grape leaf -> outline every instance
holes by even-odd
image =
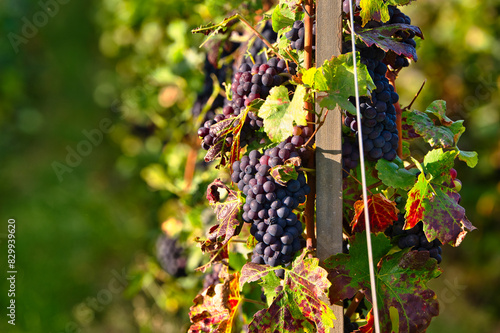
[[[328,294],[328,290],[331,285],[327,278],[327,272],[319,266],[319,261],[317,258],[309,259],[304,258],[307,252],[305,251],[292,263],[291,269],[286,269],[282,287],[278,287],[276,296],[269,307],[256,313],[252,321],[249,325],[249,333],[274,333],[276,330],[280,332],[329,332],[333,325],[334,315],[329,306]]]
[[[431,146],[445,148],[452,147],[456,147],[459,140],[465,129],[463,125],[463,120],[453,121],[446,116],[446,102],[439,100],[433,102],[427,107],[425,112],[414,110],[410,112],[406,112],[402,115],[406,118],[408,125],[412,126],[416,133],[423,137]]]
[[[454,150],[444,152],[441,148],[429,151],[424,158],[423,162],[425,169],[432,177],[432,181],[437,184],[441,184],[445,182],[449,182],[451,180],[450,171],[454,164],[455,159],[458,154],[458,151]]]
[[[466,163],[470,168],[474,168],[477,165],[478,161],[478,156],[477,152],[473,151],[472,152],[468,151],[464,151],[460,150],[459,153],[458,158],[462,161],[466,162]]]
[[[426,112],[435,115],[440,121],[443,125],[449,126],[454,123],[453,122],[450,118],[446,116],[446,101],[442,100],[437,100],[433,102],[426,108]]]
[[[219,275],[223,279],[223,283],[212,285],[206,289],[192,301],[196,304],[190,307],[190,319],[192,324],[188,332],[193,333],[209,332],[218,333],[230,333],[232,330],[232,323],[241,299],[239,291],[238,277],[239,273],[228,274],[227,267],[223,266]]]
[[[448,127],[442,126],[436,126],[426,113],[417,110],[413,110],[413,111],[406,113],[407,122],[414,128],[415,132],[421,136],[433,147],[438,147],[447,148],[455,146],[454,134]]]
[[[295,13],[291,10],[287,4],[280,4],[273,9],[272,18],[272,26],[274,31],[277,32],[281,29],[290,26],[294,23],[295,19]]]
[[[386,185],[391,187],[403,189],[408,190],[413,186],[416,180],[416,176],[415,175],[416,169],[406,170],[403,165],[401,160],[398,156],[392,163],[384,159],[377,160],[376,168],[378,171],[378,175],[381,181]]]
[[[349,97],[355,95],[354,74],[354,67],[352,53],[346,53],[338,56],[324,62],[322,67],[318,68],[313,68],[303,71],[302,81],[307,86],[318,92],[318,101],[320,101],[320,106],[332,110],[338,105],[353,114],[356,114],[356,110],[353,104],[349,101]],[[371,78],[365,65],[360,62],[359,54],[357,54],[357,65],[358,83],[361,95],[368,95],[370,91],[376,88]]]
[[[396,331],[403,333],[418,333],[425,332],[432,318],[439,313],[439,305],[435,293],[426,286],[428,281],[439,276],[441,272],[435,259],[431,259],[428,252],[410,251],[401,251],[388,255],[386,254],[391,248],[390,240],[386,238],[382,233],[377,236],[372,236],[374,262],[377,266],[375,276],[381,328],[381,332],[394,332],[391,317],[394,321],[397,309],[399,325]],[[366,233],[357,234],[350,248],[350,254],[337,254],[325,260],[325,268],[329,270],[329,276],[332,283],[331,296],[333,302],[353,297],[358,290],[364,290],[368,301],[372,302],[372,296],[370,288],[370,279],[366,240]],[[364,332],[370,332],[369,327],[365,327]]]
[[[390,18],[388,10],[388,6],[391,5],[396,6],[401,5],[405,5],[409,4],[412,0],[389,0],[385,1],[375,0],[361,0],[360,4],[361,10],[360,15],[362,18],[362,24],[365,25],[368,21],[373,20],[387,22]]]
[[[307,112],[303,107],[306,94],[306,90],[304,86],[300,85],[297,87],[291,103],[288,94],[288,90],[285,86],[274,87],[271,89],[270,94],[258,112],[259,117],[263,119],[265,131],[270,139],[274,142],[281,142],[293,134],[294,123],[299,126],[306,126],[307,124],[306,118]]]
[[[288,181],[293,179],[297,179],[299,174],[296,169],[296,167],[300,166],[300,159],[299,157],[298,164],[293,162],[297,160],[288,160],[282,165],[277,165],[271,168],[269,172],[270,174],[277,183],[285,187]]]
[[[202,252],[213,252],[217,251],[225,246],[233,236],[238,235],[242,227],[242,223],[238,218],[242,204],[242,202],[235,191],[229,189],[220,179],[216,179],[207,187],[207,198],[215,213],[220,224],[214,226],[209,230],[207,240],[202,245]],[[222,203],[219,190],[222,189],[228,192],[227,198]]]
[[[360,198],[362,194],[362,190],[357,181],[351,175],[343,179],[343,215],[345,220],[348,221],[351,219],[352,214],[354,205],[356,201]]]
[[[394,36],[396,32],[400,31],[409,34],[410,30],[417,36],[423,39],[423,35],[420,29],[416,26],[405,24],[389,24],[374,28],[362,30],[356,33],[357,37],[361,39],[367,46],[375,45],[387,52],[391,50],[395,53],[417,61],[417,56],[415,47],[397,40]]]
[[[250,262],[247,262],[243,267],[241,271],[240,282],[240,288],[243,288],[244,284],[257,281],[261,281],[262,286],[269,306],[271,305],[273,300],[277,293],[276,289],[280,284],[281,280],[274,274],[268,274],[276,270],[281,268],[279,267],[274,268],[267,265],[261,265]]]
[[[455,199],[455,191],[443,185],[433,183],[425,177],[424,173],[420,173],[417,182],[408,194],[408,199],[406,203],[406,221],[404,229],[410,229],[416,225],[419,221],[423,221],[426,238],[431,241],[437,238],[444,244],[449,243],[453,246],[458,246],[465,236],[467,232],[476,229],[465,215],[465,209],[458,204]]]
[[[380,193],[368,196],[367,201],[371,232],[375,233],[383,231],[396,220],[398,219],[397,215],[399,211],[396,207],[396,203],[388,199]],[[355,214],[351,222],[351,227],[354,232],[361,232],[365,230],[365,225],[364,204],[363,200],[359,200],[354,204]]]

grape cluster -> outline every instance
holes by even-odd
[[[359,150],[358,143],[355,138],[343,134],[342,153],[343,179],[347,177],[351,169],[355,169],[358,165],[359,161]]]
[[[354,332],[354,331],[359,329],[359,325],[355,322],[351,322],[350,318],[346,316],[344,316],[344,333],[349,333]]]
[[[403,13],[395,6],[388,6],[389,14],[391,19],[385,24],[411,24],[411,20],[408,16]],[[416,43],[414,39],[415,35],[416,34],[412,31],[407,32],[397,31],[396,36],[401,38],[401,42],[409,45],[415,48],[416,47]],[[409,60],[404,56],[395,54],[395,60],[391,62],[391,66],[394,70],[398,70],[404,67],[409,67]]]
[[[295,21],[292,26],[292,29],[286,33],[285,32],[285,37],[291,42],[290,44],[291,48],[297,50],[297,51],[304,50],[305,42],[305,30],[304,21]],[[313,36],[312,41],[313,44],[311,49],[315,50],[316,34],[316,24],[314,21],[312,29]]]
[[[162,235],[158,237],[156,244],[156,256],[161,267],[169,274],[175,277],[181,277],[186,276],[186,266],[187,260],[185,256],[183,256],[183,248],[177,246],[177,240],[162,234]]]
[[[385,55],[384,51],[376,47],[360,47],[361,62],[365,64],[372,79],[376,87],[372,92],[371,98],[367,97],[360,97],[361,122],[363,139],[363,146],[365,155],[368,159],[376,161],[382,158],[391,161],[395,159],[398,145],[398,133],[396,123],[396,111],[393,103],[397,102],[399,98],[393,87],[385,76],[388,67],[382,61]],[[344,124],[350,128],[352,132],[358,132],[358,124],[355,116],[349,114],[345,117]],[[356,160],[355,156],[351,156],[351,162]],[[356,150],[352,150],[354,154]],[[349,168],[353,168],[354,164],[353,165]]]
[[[212,266],[212,272],[209,273],[204,276],[203,284],[203,288],[205,289],[212,285],[215,285],[220,283],[220,281],[219,274],[222,267],[221,263]]]
[[[293,254],[301,249],[301,235],[303,231],[302,225],[293,210],[306,201],[306,196],[310,191],[304,173],[300,171],[297,180],[289,180],[285,186],[278,184],[270,174],[270,168],[281,165],[290,158],[299,156],[293,144],[282,142],[276,147],[267,149],[263,154],[256,150],[251,151],[248,156],[243,156],[240,161],[233,162],[233,172],[231,178],[246,197],[242,217],[245,222],[252,223],[250,231],[257,241],[252,258],[252,262],[260,264],[267,264],[274,267],[283,264],[287,264],[292,260]]]
[[[251,57],[248,55],[245,56],[243,60],[244,62],[249,64],[258,63],[264,63],[268,60],[265,52],[261,52],[267,47],[263,41],[259,38],[255,38],[248,51],[250,53]],[[260,33],[265,38],[272,44],[276,42],[277,38],[277,33],[273,30],[271,21],[267,21],[264,27]]]
[[[425,251],[429,251],[430,257],[436,259],[438,263],[441,263],[441,254],[442,252],[441,247],[442,243],[437,239],[429,242],[426,237],[423,228],[423,222],[421,221],[411,229],[407,230],[403,230],[405,222],[403,214],[399,214],[398,219],[394,224],[386,229],[386,234],[392,238],[398,236],[398,245],[400,249],[411,248],[412,250]]]
[[[205,122],[203,127],[198,130],[198,135],[203,138],[202,147],[207,150],[215,144],[216,135],[215,130],[211,127],[217,123],[238,115],[253,101],[258,98],[265,99],[269,94],[271,88],[285,83],[290,79],[287,74],[296,75],[296,64],[292,63],[288,64],[283,60],[275,57],[262,64],[256,64],[252,66],[246,63],[242,64],[234,76],[231,87],[233,94],[232,98],[223,109],[223,113],[215,116],[213,120],[209,120]],[[255,137],[255,132],[263,126],[263,122],[257,115],[250,111],[241,130],[240,145],[242,147],[251,142]],[[228,145],[232,145],[232,138],[229,134],[226,139]],[[239,124],[235,121],[233,127]]]
[[[205,80],[204,81],[203,90],[198,93],[196,100],[191,110],[193,116],[197,116],[201,114],[202,110],[207,103],[211,96],[213,92],[213,88],[214,82],[212,78],[211,74],[214,74],[217,78],[219,82],[221,89],[225,89],[221,84],[226,81],[226,77],[228,70],[228,66],[224,65],[219,68],[215,67],[209,60],[207,55],[204,65]],[[212,119],[215,115],[215,110],[224,106],[224,99],[222,95],[219,94],[215,99],[206,114],[204,119]]]

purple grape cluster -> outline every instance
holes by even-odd
[[[389,161],[394,160],[397,155],[396,151],[398,146],[398,132],[396,124],[396,111],[393,103],[397,102],[399,98],[393,87],[385,76],[388,67],[381,61],[384,57],[384,51],[376,47],[369,47],[359,48],[361,56],[361,62],[365,64],[372,79],[376,87],[372,92],[372,97],[360,97],[361,122],[363,139],[363,145],[365,156],[369,159],[375,161],[383,158]],[[352,132],[357,133],[359,124],[358,124],[355,116],[349,114],[345,117],[344,124],[350,128]],[[350,161],[356,161],[356,156],[351,156]],[[350,163],[349,168],[354,168],[356,163]],[[349,158],[349,154],[345,154],[347,158]],[[356,154],[355,150],[351,151]]]
[[[292,26],[291,30],[285,33],[285,37],[291,42],[290,44],[291,48],[297,50],[297,51],[304,50],[305,42],[305,30],[304,21],[295,21]],[[312,41],[313,44],[311,49],[315,50],[316,34],[316,24],[314,21],[312,29],[313,36]]]
[[[359,163],[359,149],[357,140],[355,138],[343,134],[342,153],[343,175],[345,179],[348,175],[351,169],[355,169]]]
[[[436,259],[439,264],[442,260],[441,256],[442,252],[441,246],[443,244],[437,239],[429,242],[426,237],[423,228],[423,222],[421,221],[411,229],[407,230],[403,230],[405,222],[404,215],[402,214],[398,214],[398,220],[393,223],[393,225],[387,228],[385,233],[391,238],[398,237],[398,245],[400,249],[411,248],[412,250],[425,251],[429,251],[430,257]]]
[[[203,285],[203,289],[205,289],[212,285],[215,285],[220,283],[219,273],[220,273],[222,266],[221,262],[212,266],[212,272],[209,273],[204,276]]]
[[[156,256],[161,267],[169,274],[175,277],[181,277],[186,276],[186,268],[187,258],[183,255],[184,249],[177,246],[177,240],[162,234],[162,235],[158,237],[156,244]]]
[[[265,64],[256,64],[252,66],[246,63],[242,64],[239,69],[234,75],[231,88],[233,93],[232,100],[227,102],[227,105],[223,109],[223,113],[215,116],[213,120],[209,120],[205,122],[203,127],[198,130],[198,134],[203,140],[202,147],[207,150],[217,143],[215,130],[212,126],[222,121],[239,115],[253,101],[258,98],[265,99],[269,94],[272,87],[278,86],[286,83],[289,79],[289,74],[296,75],[296,64],[292,63],[287,64],[284,60],[275,57],[270,59]],[[242,147],[246,145],[256,138],[255,132],[263,126],[263,122],[257,115],[250,111],[241,130],[240,145]],[[232,145],[232,135],[227,135],[226,140],[228,146]],[[234,127],[239,124],[235,120]]]
[[[253,42],[247,52],[250,53],[251,57],[248,55],[245,56],[243,60],[244,62],[249,64],[258,63],[265,63],[267,60],[267,56],[264,51],[267,47],[263,41],[259,38],[255,38]],[[276,42],[277,38],[277,33],[273,30],[271,21],[267,21],[264,27],[260,33],[268,41],[272,44]]]
[[[240,161],[233,162],[233,171],[231,178],[246,197],[242,217],[245,222],[252,223],[250,231],[257,241],[252,258],[252,262],[260,264],[267,264],[274,267],[280,265],[289,263],[292,259],[293,255],[302,248],[301,237],[303,230],[302,225],[293,210],[306,201],[306,195],[310,192],[310,188],[306,183],[306,179],[304,173],[300,171],[297,179],[289,180],[285,186],[278,184],[270,174],[270,169],[279,165],[283,165],[285,161],[298,155],[293,144],[282,142],[276,147],[267,149],[263,154],[256,150],[251,151],[248,155],[243,156]]]
[[[395,6],[388,6],[389,14],[391,19],[385,24],[411,24],[411,20],[408,16],[403,13]],[[404,67],[409,67],[409,61],[405,56],[395,54],[395,60],[391,64],[392,70],[398,70]],[[397,37],[400,37],[402,42],[416,48],[416,43],[414,39],[415,33],[411,31],[407,33],[399,31],[396,34]]]

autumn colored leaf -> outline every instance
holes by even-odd
[[[209,185],[207,189],[207,198],[216,215],[217,219],[220,223],[210,228],[207,238],[202,245],[202,252],[215,252],[223,248],[233,236],[238,235],[241,229],[242,223],[238,218],[242,203],[235,191],[229,189],[220,179],[217,179]],[[227,191],[227,196],[223,202],[221,199],[220,189]]]
[[[409,35],[412,31],[417,37],[424,38],[420,28],[415,26],[406,24],[389,24],[378,27],[359,31],[356,32],[357,37],[361,39],[367,46],[375,45],[386,52],[391,51],[399,55],[402,55],[415,61],[417,60],[417,56],[415,47],[405,43],[393,37],[397,32]]]
[[[307,252],[305,250],[292,264],[291,269],[286,269],[283,284],[276,289],[276,296],[269,307],[256,313],[249,327],[249,333],[274,333],[276,330],[280,332],[317,332],[322,333],[329,332],[333,325],[334,315],[329,306],[328,291],[330,284],[327,278],[327,272],[319,266],[318,258],[308,259],[304,258]],[[244,266],[242,271],[248,274],[244,281],[253,281],[262,274],[272,268],[261,265],[266,268],[259,269],[248,264],[247,270]]]
[[[406,205],[406,221],[404,229],[412,229],[419,221],[423,221],[425,236],[430,241],[438,238],[443,244],[448,243],[453,246],[458,246],[468,232],[476,229],[465,215],[465,209],[459,205],[455,199],[455,191],[443,185],[433,183],[422,174],[420,174],[416,183],[408,194],[408,199]]]
[[[428,252],[410,251],[406,250],[387,255],[391,247],[390,241],[382,233],[377,236],[372,236],[374,261],[377,265],[375,277],[381,327],[381,332],[420,333],[425,332],[430,323],[431,319],[439,314],[439,305],[435,293],[426,286],[427,282],[439,276],[441,272],[436,261],[430,257]],[[353,297],[358,290],[363,290],[368,301],[372,302],[366,240],[366,233],[357,234],[351,245],[350,254],[338,254],[325,260],[325,267],[329,272],[329,276],[332,283],[331,296],[334,302]],[[371,332],[369,325],[361,332]],[[397,325],[397,331],[392,327]]]
[[[388,199],[382,193],[378,193],[373,195],[368,196],[367,201],[371,232],[375,233],[384,231],[389,225],[392,225],[393,221],[398,220],[397,215],[399,211],[396,207],[396,203]],[[361,232],[365,230],[364,200],[359,200],[354,204],[355,214],[353,219],[351,222],[351,226],[354,232]]]
[[[229,274],[226,266],[223,266],[218,276],[224,281],[222,283],[211,285],[200,294],[196,296],[193,302],[195,303],[190,309],[190,319],[192,323],[188,332],[193,333],[209,332],[216,333],[230,333],[232,330],[234,316],[241,300],[239,289],[239,272]]]
[[[288,181],[294,179],[296,180],[298,176],[298,171],[297,173],[296,167],[300,166],[301,162],[300,157],[298,157],[291,159],[287,160],[283,165],[277,165],[269,170],[270,174],[277,183],[285,187]]]

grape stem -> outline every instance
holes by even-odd
[[[236,14],[236,17],[245,25],[264,42],[264,44],[274,52],[276,56],[281,57],[275,47],[259,32],[242,16],[240,14]],[[292,60],[297,64],[298,64],[294,57],[291,55],[287,49],[285,49],[285,50]]]
[[[410,109],[415,101],[417,99],[421,92],[426,82],[426,80],[424,80],[420,88],[417,93],[416,93],[414,97],[409,105],[403,108],[403,111],[406,111]]]
[[[307,198],[305,212],[304,216],[306,224],[306,245],[308,250],[313,250],[316,246],[314,212],[315,208],[316,184],[316,180],[315,173],[310,173],[310,177],[308,177],[307,182],[311,190]],[[306,70],[312,67],[312,55],[313,33],[312,35],[313,19],[309,13],[314,13],[313,0],[305,0],[305,10],[306,14],[304,21],[304,27],[305,31],[304,42],[304,66]],[[306,118],[309,128],[314,131],[310,139],[309,137],[308,143],[313,139],[316,132],[314,128],[315,118],[314,113],[308,112]],[[311,154],[307,164],[307,169],[311,171],[315,169],[315,155]],[[307,110],[314,108],[310,102],[306,101],[303,107]]]
[[[349,318],[353,315],[358,307],[362,301],[364,299],[365,295],[363,291],[358,291],[353,298],[351,303],[347,309],[346,308],[345,316],[347,316]]]
[[[313,139],[318,131],[323,125],[325,122],[325,120],[329,110],[326,110],[325,115],[322,121],[321,120],[311,136],[308,140],[304,145],[304,146],[308,146],[310,142],[311,143],[314,143],[314,141]],[[314,115],[312,115],[312,118],[314,122]],[[309,114],[311,114],[310,112]],[[312,127],[314,127],[313,125]]]
[[[396,110],[396,122],[398,133],[399,140],[398,141],[398,146],[397,153],[400,158],[403,159],[402,140],[402,112],[399,101],[393,104]],[[387,71],[386,76],[390,83],[394,88],[394,91],[397,92],[396,87],[395,81],[397,77],[397,73],[391,71]]]
[[[362,182],[360,181],[347,170],[343,168],[342,169],[343,171],[349,174],[349,176],[353,178],[356,182],[362,186]],[[369,191],[372,196],[373,194],[374,193],[370,191],[371,187],[372,189],[374,185],[377,185],[375,184],[372,185],[368,187],[367,186],[368,193]]]
[[[268,305],[263,302],[258,301],[246,298],[242,298],[242,301],[255,304],[265,306],[266,306]]]

